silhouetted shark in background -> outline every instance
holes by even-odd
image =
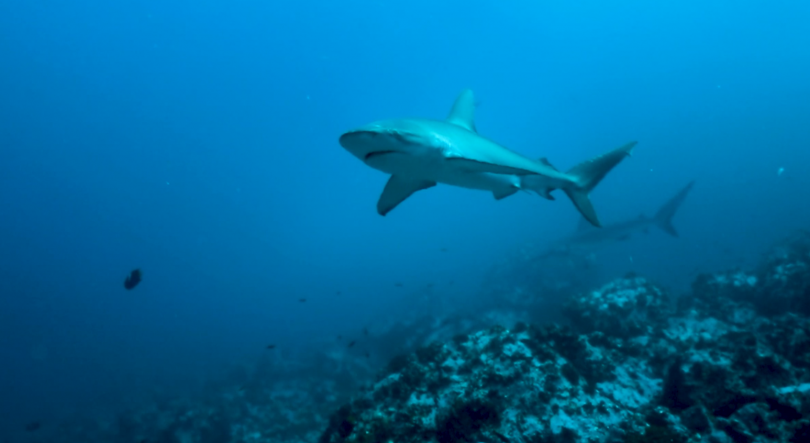
[[[572,250],[589,250],[598,245],[609,242],[623,241],[629,239],[631,235],[640,232],[648,232],[651,226],[657,227],[674,237],[679,237],[678,233],[672,224],[672,219],[694,184],[693,180],[683,188],[660,208],[652,218],[642,215],[634,219],[618,223],[606,225],[600,229],[593,229],[585,220],[581,221],[577,230],[574,234],[553,244],[551,250],[542,255],[538,259],[557,254],[570,252]]]
[[[544,158],[536,160],[523,156],[479,135],[474,124],[475,103],[472,91],[466,90],[459,95],[446,121],[414,118],[378,121],[345,133],[339,139],[340,145],[372,168],[391,174],[377,205],[378,214],[385,215],[415,192],[443,183],[461,187],[491,191],[497,200],[510,196],[519,190],[532,191],[545,198],[552,200],[551,191],[562,188],[586,220],[595,226],[600,225],[588,194],[605,176],[614,167],[629,155],[636,143],[632,142],[612,151],[579,164],[566,172],[560,172]]]

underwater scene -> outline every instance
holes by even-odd
[[[0,10],[0,443],[810,443],[810,2],[573,0],[569,1],[171,0],[4,0]]]

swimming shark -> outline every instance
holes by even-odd
[[[635,141],[579,164],[565,172],[558,171],[546,158],[532,159],[510,150],[478,134],[474,123],[475,100],[472,90],[464,90],[457,98],[447,118],[443,120],[408,118],[377,121],[346,132],[339,137],[340,145],[369,166],[391,175],[377,203],[377,212],[384,216],[415,192],[435,186],[440,183],[466,188],[490,191],[497,200],[513,195],[520,190],[533,192],[546,199],[555,200],[551,193],[554,189],[562,189],[587,221],[595,226],[601,226],[589,197],[590,193],[606,174],[632,152]]]
[[[657,227],[673,237],[680,237],[672,223],[672,219],[692,188],[695,182],[691,181],[674,196],[663,205],[659,209],[653,217],[648,217],[643,214],[634,219],[613,224],[608,224],[599,229],[594,229],[589,223],[582,219],[576,232],[567,238],[553,244],[550,250],[537,258],[542,258],[554,255],[565,254],[575,250],[589,251],[601,244],[628,240],[632,235],[641,232],[648,233],[650,227]]]

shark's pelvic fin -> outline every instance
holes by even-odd
[[[657,226],[673,237],[679,237],[679,234],[672,224],[672,219],[680,206],[682,204],[695,182],[693,181],[685,186],[682,190],[661,207],[655,215],[654,218],[656,226]]]
[[[632,142],[619,148],[581,163],[577,165],[566,173],[574,178],[576,182],[576,186],[571,186],[563,189],[583,216],[593,225],[599,227],[600,225],[596,212],[588,196],[592,190],[605,176],[612,169],[626,157],[629,156],[633,148],[638,143]]]
[[[508,197],[516,193],[519,189],[517,186],[510,186],[498,191],[493,191],[493,195],[496,200],[500,200],[504,198]]]
[[[448,122],[466,129],[473,132],[477,132],[474,121],[475,107],[475,102],[473,92],[468,89],[461,92],[457,98],[446,120]]]
[[[397,175],[392,175],[389,179],[377,203],[377,210],[380,215],[384,216],[402,202],[415,192],[424,189],[436,186],[436,182],[424,180],[414,179]]]

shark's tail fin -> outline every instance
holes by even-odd
[[[563,189],[583,216],[594,226],[600,226],[595,210],[589,198],[590,191],[619,163],[626,157],[629,156],[636,142],[631,142],[621,147],[601,155],[588,160],[577,165],[566,173],[574,178],[576,183],[574,186],[568,187]]]
[[[665,232],[674,237],[679,237],[678,233],[672,224],[672,219],[694,184],[694,180],[688,184],[677,194],[661,207],[657,212],[654,217],[655,224]]]

